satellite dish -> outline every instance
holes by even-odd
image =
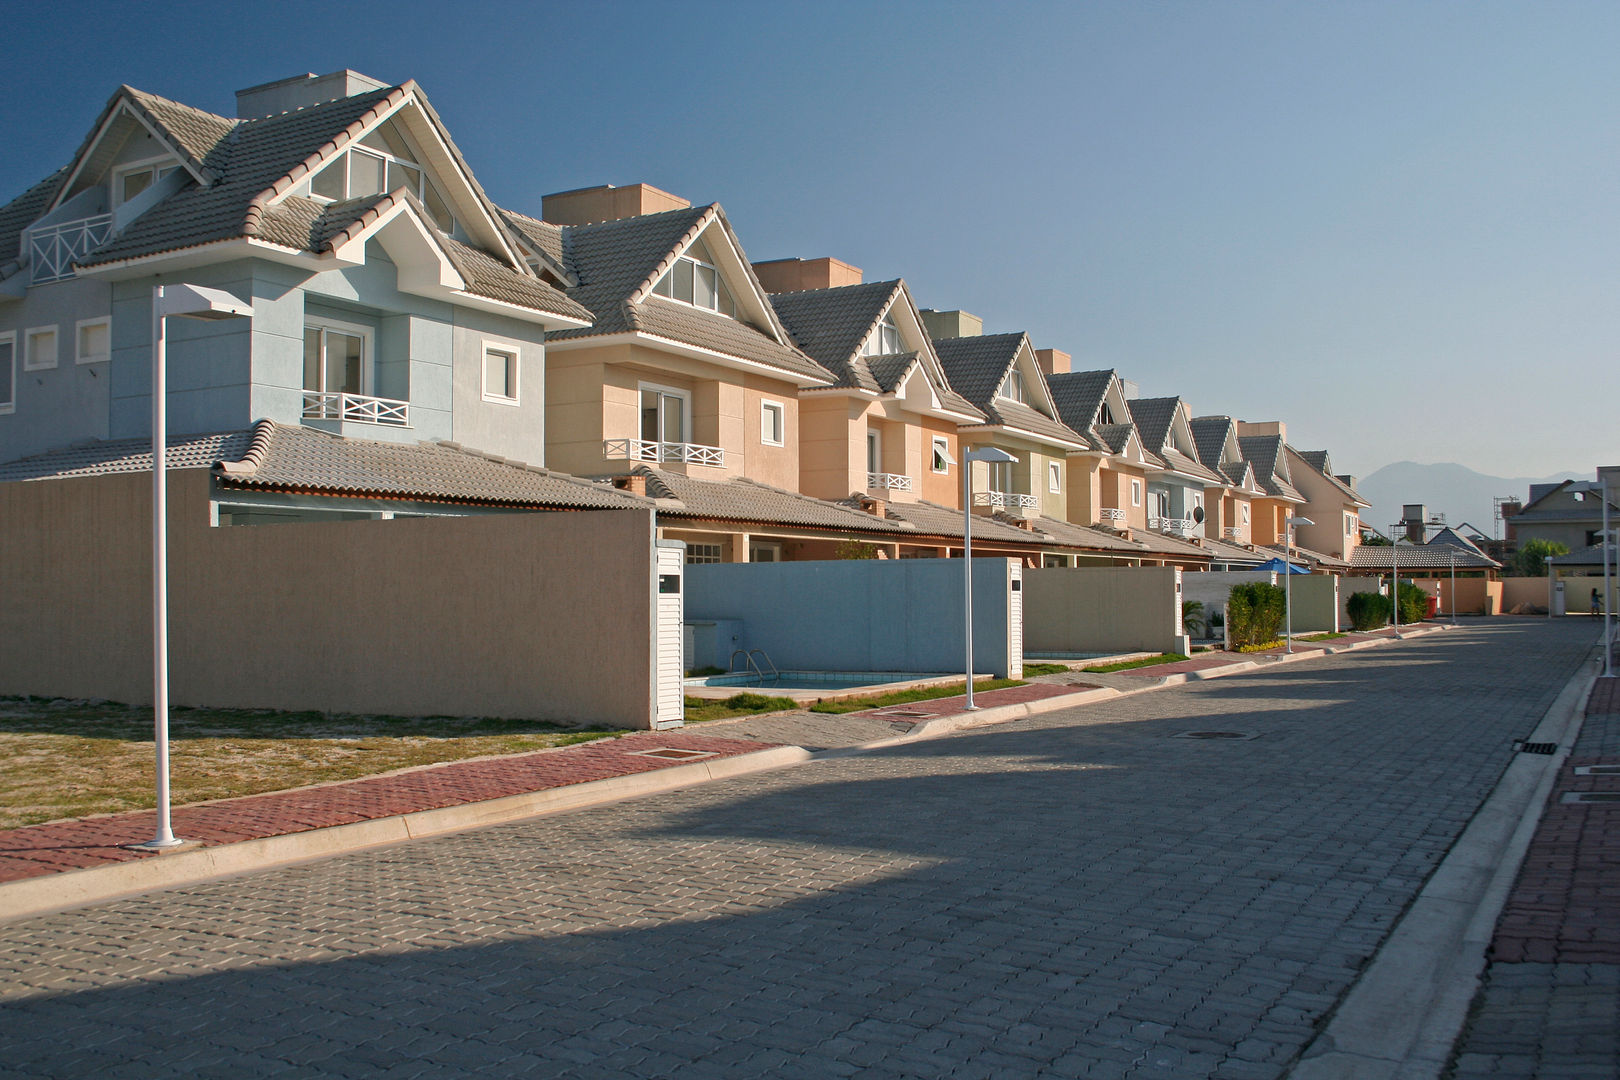
[[[1197,524],[1202,524],[1205,519],[1205,513],[1202,506],[1194,506],[1192,513],[1192,519]]]

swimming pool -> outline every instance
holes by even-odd
[[[939,678],[951,678],[949,674],[905,672],[836,672],[782,671],[773,676],[762,677],[749,672],[685,679],[685,687],[732,687],[740,689],[777,689],[815,691],[839,690]]]

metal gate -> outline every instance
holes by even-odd
[[[683,577],[686,544],[680,541],[658,541],[656,551],[656,571],[657,585],[653,641],[655,689],[654,728],[681,726],[684,717],[682,637],[684,604]]]

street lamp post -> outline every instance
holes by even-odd
[[[1602,504],[1602,530],[1599,536],[1603,561],[1603,591],[1602,604],[1604,620],[1603,637],[1603,677],[1613,677],[1612,664],[1612,644],[1611,627],[1613,594],[1611,585],[1610,552],[1611,537],[1609,517],[1609,492],[1607,476],[1602,476],[1598,482],[1588,481],[1572,485],[1571,490],[1577,499],[1583,499],[1592,494],[1598,494]]]
[[[1315,525],[1314,520],[1289,514],[1285,519],[1285,566],[1284,570],[1285,588],[1285,653],[1292,654],[1291,603],[1292,549],[1295,525]]]
[[[1455,549],[1451,548],[1448,552],[1450,567],[1450,589],[1451,627],[1456,628],[1456,582]]]
[[[976,711],[973,696],[974,665],[973,660],[972,572],[971,528],[972,514],[971,466],[976,460],[991,463],[1010,463],[1017,460],[1014,455],[995,447],[986,447],[964,453],[961,469],[963,480],[964,536],[964,598],[965,624],[966,711]]]
[[[154,287],[152,301],[152,447],[153,469],[153,605],[154,721],[157,822],[155,838],[135,847],[145,850],[160,850],[184,843],[173,835],[170,814],[168,722],[168,604],[166,527],[167,505],[166,464],[166,344],[165,321],[168,317],[219,320],[253,316],[253,308],[225,291],[186,284]]]
[[[1404,520],[1391,525],[1392,579],[1391,595],[1392,603],[1392,627],[1397,637],[1399,629],[1398,580],[1398,550],[1399,530],[1406,524]]]

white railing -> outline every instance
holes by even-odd
[[[913,478],[908,475],[893,474],[878,472],[868,472],[867,477],[867,489],[883,489],[909,492],[914,490]]]
[[[719,447],[677,442],[663,442],[635,439],[611,439],[604,441],[604,456],[609,459],[623,459],[648,462],[677,462],[719,467],[724,466],[724,451]]]
[[[974,493],[974,501],[976,505],[987,505],[997,509],[1020,508],[1036,508],[1040,505],[1038,498],[1032,495],[997,491],[986,491]]]
[[[1181,537],[1189,537],[1193,535],[1199,524],[1190,518],[1163,518],[1161,524],[1162,529],[1166,532]]]
[[[1106,521],[1115,521],[1122,522],[1126,520],[1126,511],[1120,508],[1104,507],[1099,510],[1100,519]]]
[[[1149,530],[1160,530],[1167,519],[1161,517],[1157,515],[1148,515],[1146,519],[1146,525]]]
[[[303,394],[303,419],[350,421],[393,426],[409,426],[408,402],[365,395],[311,391],[305,390]]]
[[[1223,537],[1227,540],[1238,542],[1242,542],[1244,529],[1237,527],[1225,527],[1223,530]]]
[[[104,244],[112,233],[113,215],[108,213],[36,229],[31,233],[30,250],[33,283],[45,283],[73,277],[72,263]]]

